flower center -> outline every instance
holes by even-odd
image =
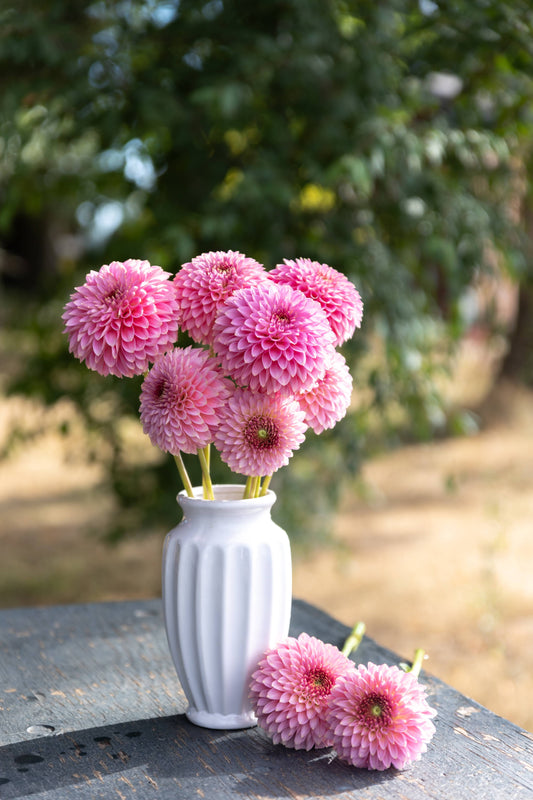
[[[152,395],[160,410],[173,410],[180,411],[187,407],[189,400],[188,393],[185,388],[174,386],[171,380],[161,375],[156,383],[153,384]]]
[[[115,286],[106,293],[103,298],[103,301],[106,306],[114,306],[119,304],[124,296],[125,292],[124,288],[119,286]]]
[[[318,667],[308,671],[304,678],[304,694],[306,698],[311,699],[315,698],[319,699],[329,695],[334,684],[334,679],[330,673],[324,668]]]
[[[283,336],[288,326],[290,326],[292,322],[292,316],[284,309],[278,309],[272,313],[269,321],[268,332],[269,337],[276,339],[278,337]]]
[[[376,693],[372,693],[363,698],[357,711],[357,715],[360,721],[364,723],[366,727],[371,729],[387,727],[392,722],[392,707],[390,701],[386,696]]]
[[[226,274],[230,272],[232,267],[227,261],[223,260],[221,261],[217,261],[214,266],[215,271],[222,274]]]
[[[269,449],[277,446],[279,441],[279,431],[274,421],[269,417],[262,415],[258,415],[250,418],[245,427],[244,436],[246,443],[252,448],[258,450]]]
[[[153,393],[156,398],[160,399],[164,396],[167,387],[167,383],[165,379],[161,378],[154,387]]]

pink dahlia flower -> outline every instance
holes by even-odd
[[[280,284],[286,284],[302,291],[306,296],[319,302],[326,313],[335,337],[335,347],[341,344],[352,336],[356,327],[360,328],[363,314],[363,304],[359,293],[353,284],[342,273],[327,265],[304,258],[299,258],[294,261],[285,259],[283,264],[279,264],[268,273],[270,279]]]
[[[333,348],[333,336],[326,316],[320,305],[289,286],[277,285],[269,280],[260,285],[236,291],[221,308],[215,321],[213,344],[225,370],[240,386],[246,386],[254,392],[294,394],[309,389],[324,373]]]
[[[174,279],[180,309],[180,326],[186,330],[194,341],[203,344],[211,344],[213,325],[218,309],[235,290],[253,285],[268,278],[265,268],[256,261],[238,252],[218,252],[203,253],[182,266]]]
[[[255,394],[245,389],[235,389],[221,413],[220,423],[214,434],[214,443],[222,459],[234,472],[249,476],[268,476],[281,467],[286,465],[293,453],[304,440],[307,427],[304,421],[304,413],[294,399],[278,395],[270,396],[262,394]]]
[[[345,359],[339,352],[335,351],[323,377],[308,391],[299,395],[297,399],[305,414],[305,422],[318,434],[333,427],[337,422],[344,417],[351,401],[353,382]]]
[[[196,453],[198,449],[206,446],[212,441],[213,431],[219,423],[221,412],[229,396],[231,384],[224,378],[215,362],[204,350],[187,347],[182,349],[174,349],[158,358],[143,382],[140,400],[140,416],[144,431],[156,446],[175,455],[182,451],[186,453]]]
[[[341,676],[354,670],[354,664],[334,646],[302,632],[297,639],[290,637],[265,653],[252,676],[250,698],[260,726],[269,734],[275,744],[281,743],[288,747],[309,750],[313,747],[328,747],[326,715],[328,697]]]
[[[355,766],[369,769],[384,770],[392,766],[401,769],[420,758],[436,729],[431,720],[437,712],[428,705],[425,690],[414,675],[395,666],[369,664],[361,665],[351,673],[344,676],[337,682],[330,695],[327,717],[332,744],[340,758]]]
[[[69,350],[81,361],[85,361],[88,367],[103,375],[113,374],[119,377],[131,377],[145,372],[156,357],[173,345],[178,335],[178,306],[175,288],[169,280],[170,274],[146,261],[131,259],[124,262],[113,262],[87,274],[85,285],[76,288],[62,315],[69,340]]]

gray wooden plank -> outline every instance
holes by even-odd
[[[50,800],[104,798],[189,800],[194,797],[217,798],[329,797],[334,800],[390,798],[396,800],[475,798],[518,800],[533,797],[533,737],[424,673],[422,679],[439,714],[436,720],[437,732],[426,755],[408,770],[379,773],[352,768],[331,757],[330,751],[294,751],[272,744],[260,729],[233,732],[211,731],[192,726],[183,715],[185,704],[167,649],[159,601],[5,611],[0,614],[0,799],[34,797]],[[349,630],[323,612],[295,600],[291,628],[293,636],[303,630],[340,646]],[[366,637],[357,654],[357,660],[396,663],[398,657]]]
[[[109,603],[8,610],[0,613],[0,711],[2,718],[0,729],[0,744],[33,739],[33,734],[27,729],[39,725],[53,726],[55,734],[78,729],[134,719],[176,714],[185,710],[186,703],[169,656],[163,626],[160,600],[147,602]]]

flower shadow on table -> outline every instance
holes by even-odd
[[[399,773],[393,769],[380,772],[357,769],[339,761],[331,750],[294,751],[286,749],[281,745],[275,746],[267,742],[263,759],[258,760],[248,775],[239,778],[234,788],[234,792],[247,798],[256,797],[272,798],[277,797],[301,798],[336,797],[356,797],[360,791],[374,787],[379,794],[363,795],[367,797],[382,797],[379,787],[397,777]]]

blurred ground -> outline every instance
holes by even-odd
[[[294,592],[351,625],[360,618],[366,622],[368,634],[408,659],[419,645],[429,652],[428,670],[485,705],[529,730],[533,730],[533,601],[533,392],[505,383],[499,385],[482,408],[483,430],[474,436],[403,448],[373,460],[342,504],[334,529],[339,546],[318,552],[294,565]],[[26,445],[0,466],[0,607],[145,597],[158,595],[162,535],[152,535],[109,549],[96,538],[112,505],[99,486],[99,468],[86,466],[75,452],[49,434]],[[0,439],[21,410],[20,400],[0,403]],[[91,525],[94,535],[84,532]]]

